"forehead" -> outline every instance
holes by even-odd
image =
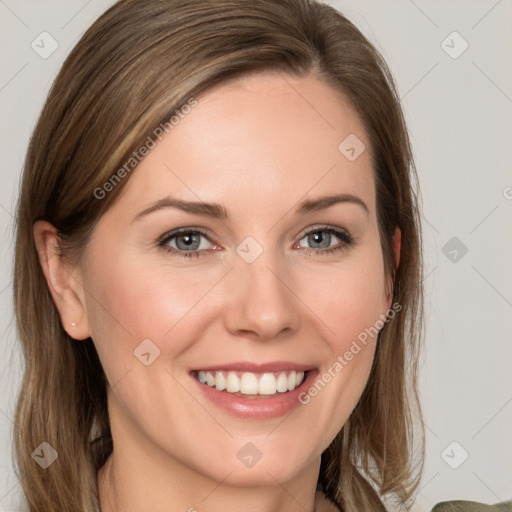
[[[130,180],[123,195],[130,195],[138,203],[172,193],[191,200],[213,201],[242,206],[250,199],[251,204],[270,205],[283,198],[284,193],[297,201],[305,195],[318,195],[335,191],[363,196],[369,207],[373,208],[373,177],[368,139],[358,115],[343,95],[312,76],[299,78],[276,72],[266,72],[241,77],[215,86],[196,98],[197,104],[187,115],[180,116],[180,123],[155,146],[139,165]],[[353,142],[354,135],[367,148],[353,161],[340,149],[345,149],[345,140]]]

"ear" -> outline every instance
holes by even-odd
[[[86,313],[85,298],[81,281],[81,277],[78,267],[70,265],[61,255],[59,251],[59,241],[57,235],[57,229],[49,222],[40,220],[34,224],[33,232],[41,266],[49,289],[60,315],[61,321],[66,332],[74,339],[82,340],[90,337],[90,331]]]
[[[396,226],[392,241],[393,253],[394,253],[395,271],[398,267],[400,262],[401,254],[401,230]],[[393,293],[393,288],[394,284],[390,276],[387,289],[388,311],[391,306],[392,299]]]

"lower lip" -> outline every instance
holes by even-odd
[[[302,404],[299,400],[299,395],[307,389],[308,389],[318,373],[318,370],[310,370],[301,385],[292,391],[284,393],[279,393],[275,395],[243,397],[226,391],[221,391],[200,382],[192,374],[191,377],[198,385],[206,397],[216,405],[236,417],[248,419],[267,419],[280,417],[288,414]]]

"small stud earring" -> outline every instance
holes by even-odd
[[[74,322],[72,322],[71,325],[72,327],[76,327],[76,323]]]

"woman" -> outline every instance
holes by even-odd
[[[383,511],[386,499],[406,506],[418,481],[423,455],[421,420],[416,393],[416,365],[423,324],[421,244],[417,183],[406,127],[391,74],[380,55],[352,23],[331,7],[314,1],[224,0],[120,0],[94,23],[69,55],[53,85],[28,149],[18,209],[14,301],[26,366],[16,412],[15,445],[19,477],[31,511],[239,510],[243,507],[260,511]]]

